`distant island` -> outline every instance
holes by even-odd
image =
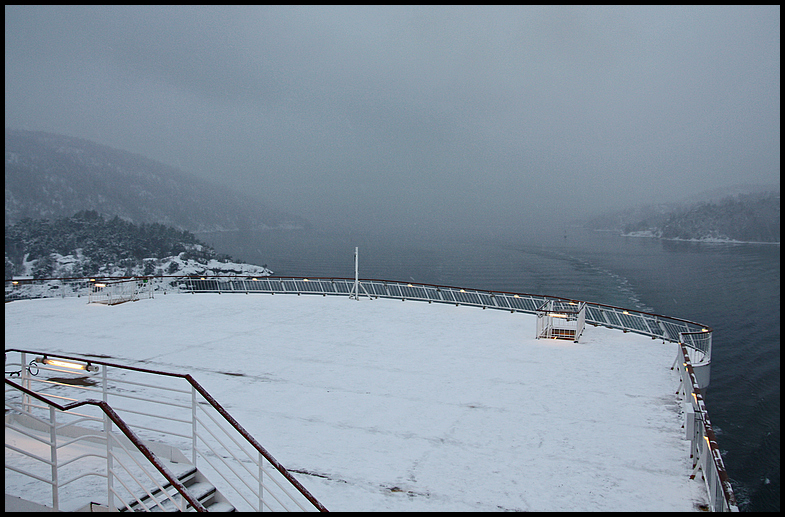
[[[625,236],[709,242],[780,243],[780,194],[777,190],[728,196],[715,201],[696,202],[691,204],[670,204],[650,205],[602,215],[589,220],[584,226],[595,230],[616,231]]]

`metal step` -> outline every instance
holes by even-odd
[[[204,476],[194,467],[177,477],[186,487],[191,495],[210,511],[234,512],[236,508],[228,502]],[[172,500],[161,493],[160,488],[150,492],[156,500],[161,500],[160,506],[146,494],[139,499],[143,504],[135,501],[129,508],[119,508],[120,511],[145,511],[145,505],[151,511],[178,511]],[[168,483],[162,486],[167,494],[173,499],[179,500],[182,496]],[[193,511],[191,505],[186,502],[186,509]]]

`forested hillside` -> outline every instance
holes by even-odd
[[[218,273],[249,271],[259,275],[271,273],[265,267],[248,265],[237,266],[228,255],[218,255],[212,248],[197,240],[192,233],[156,223],[134,224],[115,216],[107,220],[95,211],[81,211],[70,217],[51,220],[26,218],[5,228],[5,279],[17,276],[31,276],[35,278],[66,277],[83,277],[99,275],[159,275],[180,273],[186,264],[197,265],[196,271]]]
[[[667,239],[735,241],[748,242],[780,242],[780,193],[769,192],[760,194],[742,194],[725,198],[715,203],[700,203],[674,211],[658,220],[643,220],[625,226],[624,233],[631,234],[644,231],[658,237]]]
[[[778,190],[731,195],[717,200],[677,204],[675,203],[643,206],[599,215],[585,222],[584,226],[593,230],[616,231],[624,235],[656,237],[666,239],[751,242],[780,242],[780,194]]]

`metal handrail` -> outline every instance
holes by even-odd
[[[712,328],[693,321],[598,303],[544,295],[463,288],[451,286],[370,279],[359,281],[361,292],[359,296],[445,303],[532,314],[548,300],[586,304],[585,323],[644,335],[679,344],[686,353],[694,387],[700,391],[694,368],[707,367],[711,361]],[[172,277],[152,277],[163,291],[186,292],[297,294],[352,296],[356,279],[320,277],[286,277],[264,276],[256,277],[230,276],[176,276]],[[710,452],[714,460],[714,468],[722,482],[725,506],[735,509],[735,500],[718,450],[715,446]],[[248,435],[247,439],[264,457],[269,457],[265,450]],[[706,434],[710,445],[717,442],[709,425]],[[270,461],[282,474],[285,469]],[[228,413],[224,417],[230,422],[234,420]],[[701,412],[709,422],[703,406]],[[240,432],[241,426],[232,424]],[[292,478],[295,487],[300,484]],[[215,403],[216,410],[221,406]]]
[[[310,502],[318,509],[323,512],[328,511],[315,497],[274,458],[250,433],[216,401],[189,373],[183,376],[222,417],[250,444],[271,464]]]
[[[90,359],[91,364],[104,366],[104,371],[108,367],[148,374],[164,376],[177,379],[183,379],[188,382],[192,390],[173,389],[164,388],[178,393],[191,393],[191,390],[199,394],[223,419],[230,426],[252,447],[265,459],[306,499],[317,509],[324,512],[329,511],[295,478],[241,425],[223,407],[216,399],[189,374],[184,374],[116,364],[100,360]],[[55,358],[83,362],[88,361],[83,358],[19,349],[6,349],[6,353],[15,352],[22,354],[45,355],[50,358]],[[132,398],[146,401],[150,400],[136,396],[119,393],[112,393],[113,396]],[[138,385],[160,388],[160,386],[128,381],[117,381],[121,382],[129,382]],[[153,429],[136,424],[136,428],[147,429],[161,432],[161,429]],[[192,438],[188,436],[174,432],[168,432],[169,435]],[[79,403],[73,402],[65,407],[75,407],[85,401]],[[71,386],[72,388],[85,389],[92,391],[98,391],[80,386]],[[152,418],[157,416],[149,413],[141,413]],[[292,498],[295,504],[300,506],[296,499]],[[193,444],[195,453],[197,444]],[[221,472],[217,474],[224,476]],[[168,416],[166,420],[171,420]],[[192,422],[182,421],[186,423]]]
[[[313,294],[351,296],[355,280],[346,278],[314,277],[310,278],[266,276],[218,276],[204,277],[196,275],[180,276],[139,277],[115,277],[110,280],[147,280],[165,294],[169,292],[191,292],[297,294]],[[402,299],[472,306],[535,314],[537,307],[549,300],[565,302],[583,302],[573,299],[544,295],[464,288],[451,286],[372,279],[358,281],[361,288],[360,296]],[[700,346],[692,339],[685,344],[696,352],[693,357],[694,367],[709,365],[711,358],[711,327],[693,321],[642,311],[593,302],[584,302],[586,306],[586,323],[645,335],[676,343],[680,343],[680,336],[703,333]],[[70,291],[63,289],[56,293],[36,293],[42,297],[48,294],[59,296],[88,294],[92,282],[101,278],[63,278],[55,279],[19,280],[15,282],[22,286],[30,286],[46,282],[58,281],[64,286],[69,286]],[[14,289],[6,293],[6,300],[14,299]]]
[[[152,283],[147,277],[134,278],[128,279],[121,279],[113,281],[97,282],[91,282],[89,296],[89,303],[104,303],[112,305],[129,301],[136,301],[142,298],[153,298]]]
[[[387,298],[471,306],[531,314],[536,314],[537,309],[549,300],[560,302],[586,304],[586,323],[640,334],[680,344],[681,335],[701,334],[709,346],[698,346],[693,340],[685,343],[701,355],[693,358],[696,366],[710,363],[711,327],[693,321],[642,311],[598,303],[553,296],[467,288],[441,285],[373,279],[359,280],[365,294],[368,298]],[[169,280],[162,280],[179,287],[186,292],[299,294],[350,296],[355,280],[346,278],[316,277],[284,277],[268,276],[255,279],[225,276],[208,277],[175,277]]]
[[[691,445],[691,458],[693,458],[693,472],[690,478],[694,479],[697,469],[703,470],[711,511],[739,511],[730,480],[724,465],[714,431],[709,419],[703,396],[692,365],[689,352],[684,343],[680,344],[681,359],[678,363],[681,376],[681,384],[680,395],[689,398],[693,416],[688,414],[687,418],[694,418],[692,422],[688,421],[686,427],[690,435]],[[692,433],[688,430],[693,427]]]
[[[113,282],[132,280],[147,280],[164,292],[185,292],[250,293],[254,292],[277,293],[339,295],[350,296],[356,279],[333,277],[280,277],[276,276],[218,275],[207,277],[196,275],[170,275],[166,276],[54,278],[14,280],[17,285],[5,294],[7,300],[13,297],[13,289],[56,281],[71,289],[68,293],[48,293],[55,296],[88,294],[90,286],[96,281]],[[556,296],[465,288],[453,286],[374,279],[359,280],[363,289],[359,296],[394,298],[485,307],[534,314],[537,306],[548,300],[575,302],[581,301]],[[712,332],[711,328],[702,324],[683,319],[593,302],[584,302],[588,305],[586,322],[642,334],[678,343],[679,333],[698,332]],[[6,287],[12,284],[6,279]],[[471,294],[476,301],[468,299]],[[390,292],[390,287],[399,292]],[[43,298],[47,293],[38,293]]]
[[[362,280],[360,284],[365,295],[371,298],[389,298],[455,304],[533,314],[545,303],[552,301],[585,305],[586,311],[585,323],[644,335],[679,344],[690,373],[690,384],[700,403],[696,411],[703,423],[701,435],[710,448],[711,466],[705,458],[703,465],[693,465],[711,473],[707,479],[707,489],[712,509],[739,511],[700,392],[700,386],[695,375],[694,366],[708,366],[711,361],[712,328],[693,321],[603,304],[558,297],[498,291],[479,290],[448,286],[379,280]],[[311,294],[351,296],[354,280],[342,278],[312,278],[268,277],[252,280],[229,278],[225,279],[189,278],[183,280],[188,293],[202,292],[235,293],[265,292],[272,294]],[[712,479],[719,479],[722,492],[720,498],[712,486]]]
[[[205,507],[189,493],[187,489],[142,441],[108,403],[92,399],[74,402],[64,405],[59,404],[6,378],[5,383],[12,388],[40,401],[51,407],[63,412],[85,405],[97,406],[118,428],[145,457],[190,504],[198,511],[206,511]]]

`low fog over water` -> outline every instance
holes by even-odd
[[[135,152],[242,191],[271,206],[307,217],[315,226],[436,232],[541,226],[636,203],[678,200],[694,192],[743,183],[778,183],[780,165],[780,6],[748,7],[317,7],[5,6],[5,126],[65,134]]]

